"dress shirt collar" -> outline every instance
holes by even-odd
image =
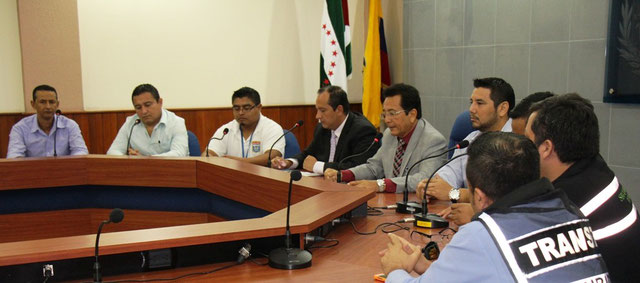
[[[502,128],[501,131],[504,132],[512,132],[512,120],[510,117]]]
[[[345,118],[338,128],[335,130],[330,131],[337,136],[336,137],[339,139],[342,131],[346,122],[348,118],[349,114],[347,114]]]
[[[404,145],[405,149],[406,147],[409,143],[413,133],[414,133],[415,129],[416,129],[417,123],[416,124],[413,128],[408,134],[401,138],[399,137],[397,137],[399,143],[401,139],[402,140],[404,141]]]
[[[168,122],[168,116],[169,116],[166,109],[163,108],[161,112],[161,118],[158,123],[154,126],[154,130],[156,129],[162,124],[166,126]],[[137,119],[141,119],[140,118],[136,113],[135,118],[137,118],[132,120],[134,121]],[[140,124],[144,124],[143,125],[145,124],[141,122]]]
[[[168,121],[168,114],[167,114],[165,109],[162,109],[161,119],[160,120],[156,126],[155,125],[154,129],[160,125],[160,124],[164,124],[166,127],[166,125]]]
[[[65,128],[65,123],[57,121],[63,116],[61,115],[54,115],[53,125],[50,131],[50,134],[54,132],[56,129],[56,125],[57,123],[57,128]],[[41,130],[44,134],[44,130],[40,129],[38,122],[37,115],[37,114],[32,115],[33,119],[30,126],[30,132],[33,133],[38,132],[36,131]]]

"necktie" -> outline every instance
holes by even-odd
[[[337,141],[338,139],[334,131],[331,132],[330,147],[330,151],[329,158],[328,162],[333,162],[336,149]]]
[[[394,159],[393,176],[393,177],[397,177],[398,176],[400,172],[400,168],[402,163],[402,159],[405,151],[405,143],[403,139],[398,139],[398,145]]]

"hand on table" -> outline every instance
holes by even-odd
[[[362,188],[374,191],[374,192],[378,192],[378,186],[377,181],[373,180],[359,180],[357,181],[352,181],[348,183],[349,186],[353,186],[358,188]]]
[[[459,226],[463,225],[470,222],[474,214],[473,208],[472,208],[470,203],[454,203],[448,208],[437,214],[440,216],[451,221]]]
[[[426,190],[427,195],[432,196],[440,200],[449,200],[449,193],[452,188],[445,180],[441,178],[436,174],[431,180],[427,187],[427,179],[420,181],[418,185],[416,190],[416,194],[420,200],[422,199],[424,192],[426,186]]]
[[[309,155],[304,159],[303,164],[303,169],[310,172],[313,172],[313,168],[317,160],[314,156],[310,155]]]
[[[338,171],[334,169],[330,168],[327,168],[324,172],[324,179],[329,181],[336,182],[337,182],[337,177]]]
[[[383,271],[387,275],[391,272],[398,269],[402,269],[408,272],[413,271],[416,264],[422,255],[420,248],[410,243],[404,239],[392,233],[388,233],[389,241],[387,245],[387,249],[380,252],[381,258],[381,263]]]
[[[277,169],[286,169],[290,168],[293,163],[289,160],[287,160],[279,156],[274,158],[271,161],[271,167]]]

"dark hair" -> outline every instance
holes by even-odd
[[[248,97],[255,105],[257,105],[261,104],[261,101],[259,93],[254,89],[249,87],[243,87],[233,92],[232,98],[232,104],[235,99],[240,98]]]
[[[489,77],[487,78],[478,78],[473,80],[474,88],[480,88],[478,87],[486,88],[490,90],[490,97],[494,104],[494,106],[496,109],[501,102],[507,101],[509,106],[509,112],[514,108],[515,104],[515,96],[514,91],[511,85],[502,79],[494,77]]]
[[[552,92],[545,91],[547,92],[537,92],[529,95],[520,101],[513,109],[509,115],[509,117],[514,119],[519,118],[528,118],[530,111],[531,105],[535,103],[543,100],[549,97],[555,96]]]
[[[37,100],[36,93],[38,91],[52,91],[55,93],[56,99],[57,101],[58,99],[58,97],[57,92],[55,88],[49,85],[40,85],[36,87],[35,87],[32,92],[32,98],[34,102]]]
[[[553,144],[556,152],[561,162],[566,163],[574,162],[579,160],[596,156],[599,152],[599,127],[597,117],[589,100],[585,99],[574,93],[552,97],[535,104],[531,108],[531,113],[537,112],[537,116],[531,124],[531,129],[535,136],[535,143],[538,147],[546,140],[550,140]]]
[[[152,93],[151,94],[156,101],[159,101],[160,97],[158,90],[152,85],[150,84],[142,84],[140,85],[139,85],[135,88],[134,89],[132,93],[132,99],[133,101],[133,97],[140,95],[146,92]]]
[[[325,92],[329,93],[329,97],[328,104],[333,108],[334,112],[338,106],[342,104],[344,114],[349,113],[350,107],[348,99],[347,94],[341,87],[337,86],[326,86],[319,89],[317,93],[319,95]]]
[[[418,90],[413,86],[401,83],[400,83],[389,86],[388,88],[384,89],[382,95],[384,99],[398,95],[401,95],[401,106],[405,111],[409,111],[413,109],[417,109],[417,117],[419,120],[422,116],[421,101]]]
[[[468,148],[468,158],[466,170],[467,177],[470,189],[479,188],[491,199],[495,201],[521,186],[536,180],[540,178],[540,173],[539,154],[535,145],[528,139],[524,136],[508,132],[486,132],[479,136]]]

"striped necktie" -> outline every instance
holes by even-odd
[[[402,163],[402,159],[406,148],[404,140],[400,138],[399,140],[398,138],[398,145],[394,159],[393,176],[393,177],[397,177],[398,176],[400,172],[400,168]]]
[[[330,147],[330,151],[329,158],[328,162],[333,162],[337,144],[337,140],[338,140],[337,136],[334,131],[331,131]]]

